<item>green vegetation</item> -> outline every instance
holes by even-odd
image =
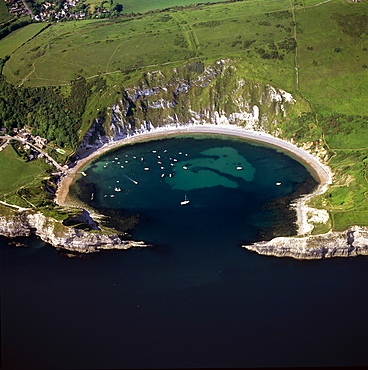
[[[64,98],[58,89],[42,87],[36,88],[25,88],[19,89],[8,83],[0,79],[0,119],[3,127],[10,131],[14,128],[30,127],[34,136],[38,135],[45,138],[49,141],[54,141],[57,145],[62,147],[65,145],[76,147],[78,141],[79,117],[83,113],[86,102],[86,95],[92,84],[87,83],[83,78],[72,82],[69,96]]]
[[[16,17],[7,22],[0,24],[0,39],[2,39],[10,34],[15,31],[30,24],[32,22],[30,16],[24,16],[22,17]]]
[[[47,173],[53,168],[41,159],[30,162],[27,162],[20,157],[12,145],[8,145],[0,154],[0,166],[1,170],[0,185],[0,200],[23,207],[30,208],[36,208],[47,204],[51,202],[52,198],[45,190],[45,179],[49,177]]]
[[[297,33],[299,74],[300,88],[306,98],[310,100],[316,110],[320,113],[335,113],[368,115],[368,106],[362,103],[362,97],[368,96],[368,71],[366,67],[368,54],[368,42],[366,20],[368,16],[368,8],[366,3],[350,3],[335,0],[321,6],[295,11],[301,33]]]
[[[65,146],[70,154],[97,117],[108,120],[111,112],[107,109],[119,100],[129,106],[127,119],[133,126],[145,119],[158,126],[168,111],[182,121],[187,120],[189,109],[200,113],[202,109],[221,111],[230,114],[236,107],[233,95],[239,91],[239,80],[249,87],[247,98],[251,101],[259,101],[267,84],[291,93],[298,101],[288,108],[288,115],[266,129],[273,133],[278,132],[282,137],[301,143],[310,143],[314,146],[323,145],[328,163],[335,175],[334,182],[328,192],[312,200],[312,206],[327,209],[331,217],[331,228],[341,230],[352,224],[368,225],[367,141],[368,111],[368,3],[362,1],[358,3],[341,0],[322,2],[318,0],[280,1],[254,0],[209,4],[200,3],[189,7],[190,0],[161,0],[154,2],[146,0],[116,0],[102,3],[89,0],[85,3],[110,8],[122,3],[125,16],[57,23],[43,29],[44,24],[32,24],[12,33],[0,41],[0,57],[5,81],[1,81],[0,98],[0,127],[12,128],[27,125],[34,133],[47,138],[60,146]],[[193,84],[188,95],[175,94],[170,88],[156,96],[176,102],[170,110],[148,109],[149,98],[142,97],[134,106],[125,94],[125,89],[135,86],[144,87],[171,86],[179,80],[192,82],[209,67],[213,68],[220,59],[230,60],[233,67],[221,71],[205,87]],[[15,204],[23,204],[18,195],[9,195],[7,199],[14,199]],[[318,225],[314,232],[324,232],[329,225]],[[270,111],[263,111],[273,122],[275,118]],[[2,193],[17,194],[14,188]],[[31,189],[27,196],[34,196]]]
[[[17,30],[13,32],[0,43],[0,58],[4,58],[5,56],[9,56],[18,48],[36,35],[45,28],[49,26],[48,24],[44,23],[34,23],[27,26],[29,27],[24,27]]]
[[[11,19],[12,17],[10,13],[9,15],[8,9],[6,5],[4,0],[0,0],[0,24],[5,22]]]
[[[122,75],[133,70],[168,64],[181,64],[188,59],[197,57],[216,60],[222,57],[244,56],[249,47],[249,42],[255,40],[251,45],[251,57],[259,59],[256,50],[260,48],[269,49],[268,44],[272,43],[272,51],[276,52],[285,59],[269,59],[270,68],[275,67],[280,70],[289,69],[293,59],[292,48],[284,42],[292,37],[290,24],[291,18],[272,18],[273,25],[284,26],[272,29],[259,23],[264,16],[260,12],[271,12],[285,7],[290,3],[284,0],[276,3],[270,2],[255,3],[251,2],[238,2],[225,5],[217,4],[207,7],[198,7],[166,12],[155,13],[129,18],[121,18],[106,20],[90,20],[60,23],[44,31],[41,36],[33,39],[14,53],[3,71],[8,81],[18,85],[22,83],[26,86],[57,85],[67,83],[79,75],[88,78],[99,75],[116,73]],[[214,17],[213,21],[197,21]]]
[[[113,3],[117,3],[122,4],[124,8],[123,12],[127,14],[134,13],[145,13],[151,11],[165,9],[174,7],[187,6],[197,3],[192,0],[154,0],[156,1],[148,0],[114,0]],[[223,0],[211,0],[211,3],[216,3],[223,2]],[[89,2],[93,2],[95,0],[86,0]]]

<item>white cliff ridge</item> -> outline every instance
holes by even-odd
[[[254,243],[251,245],[243,245],[247,250],[254,251],[260,254],[279,257],[292,257],[298,259],[319,259],[337,257],[349,257],[363,255],[368,256],[368,228],[356,226],[351,226],[348,231],[340,232],[330,232],[326,234],[320,235],[301,237],[278,237],[271,240]]]
[[[45,216],[41,213],[31,213],[28,211],[23,211],[11,216],[0,216],[0,234],[9,237],[37,235],[44,241],[54,246],[54,247],[82,253],[86,253],[95,252],[102,249],[127,249],[133,247],[143,247],[147,246],[145,243],[136,241],[124,240],[117,235],[107,235],[100,233],[94,233],[76,229],[72,227],[66,227],[59,222],[51,218]]]

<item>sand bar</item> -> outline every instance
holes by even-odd
[[[75,180],[77,175],[90,161],[112,149],[123,145],[169,137],[174,137],[181,134],[199,133],[232,136],[252,141],[281,150],[307,167],[315,178],[321,184],[315,194],[309,194],[308,199],[312,196],[323,192],[328,184],[332,183],[332,174],[328,167],[323,164],[315,157],[306,151],[288,142],[262,132],[244,130],[243,128],[230,125],[194,125],[196,124],[176,127],[168,126],[155,129],[148,132],[137,134],[133,136],[106,144],[86,157],[77,162],[75,166],[67,171],[60,181],[56,195],[55,202],[60,205],[66,205],[66,200],[70,187]],[[298,222],[300,223],[302,217],[298,215]],[[302,213],[299,208],[299,213]]]

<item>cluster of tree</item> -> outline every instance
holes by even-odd
[[[33,14],[38,14],[40,12],[41,8],[41,3],[37,1],[33,0],[27,0],[27,4],[29,8],[30,8]]]
[[[24,18],[14,21],[7,22],[1,25],[0,26],[0,39],[1,39],[8,35],[12,32],[31,23],[32,23],[31,19],[25,18]]]
[[[260,56],[263,59],[277,59],[282,60],[284,59],[284,55],[279,53],[277,50],[272,50],[268,52],[262,48],[260,48],[256,49],[256,51]]]
[[[10,57],[11,56],[5,56],[4,58],[0,58],[0,75],[2,74],[2,70],[6,62]]]
[[[96,84],[100,87],[104,87],[102,79],[98,79],[93,82],[88,82],[82,78],[73,81],[70,94],[67,98],[61,94],[58,88],[52,87],[37,87],[21,88],[12,86],[2,78],[0,80],[0,128],[4,127],[10,132],[15,128],[21,129],[26,126],[31,129],[33,135],[38,135],[50,141],[55,141],[58,146],[62,147],[66,145],[74,147],[78,144],[78,130],[81,124],[81,118],[84,111],[88,97]]]
[[[368,15],[364,14],[358,14],[358,13],[343,15],[337,13],[333,13],[331,18],[336,21],[339,26],[341,27],[343,32],[353,37],[359,37],[364,33],[368,32]]]
[[[188,48],[189,46],[188,42],[183,35],[179,34],[177,34],[173,42],[174,45],[183,48]]]
[[[211,20],[210,21],[194,23],[193,26],[194,27],[204,28],[206,27],[213,28],[218,26],[222,23],[219,22],[221,21]]]
[[[277,43],[279,49],[286,51],[286,52],[293,51],[295,50],[297,45],[297,41],[292,37]]]
[[[364,133],[367,129],[368,116],[364,116],[356,115],[355,116],[342,114],[333,114],[332,116],[326,116],[318,115],[318,119],[320,126],[324,129],[325,134],[329,135],[333,135],[337,133],[343,133],[347,135],[354,130]]]
[[[279,19],[285,19],[292,18],[292,12],[288,10],[284,10],[286,11],[277,11],[269,13],[265,13],[266,16],[269,17],[273,17]]]

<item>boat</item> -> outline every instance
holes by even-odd
[[[123,176],[130,180],[131,181],[135,184],[137,185],[138,183],[139,182],[123,174]]]
[[[189,201],[186,195],[185,196],[184,200],[180,202],[181,205],[185,205],[189,203]]]
[[[115,190],[117,192],[121,192],[121,188],[119,187],[115,187],[114,191]]]

